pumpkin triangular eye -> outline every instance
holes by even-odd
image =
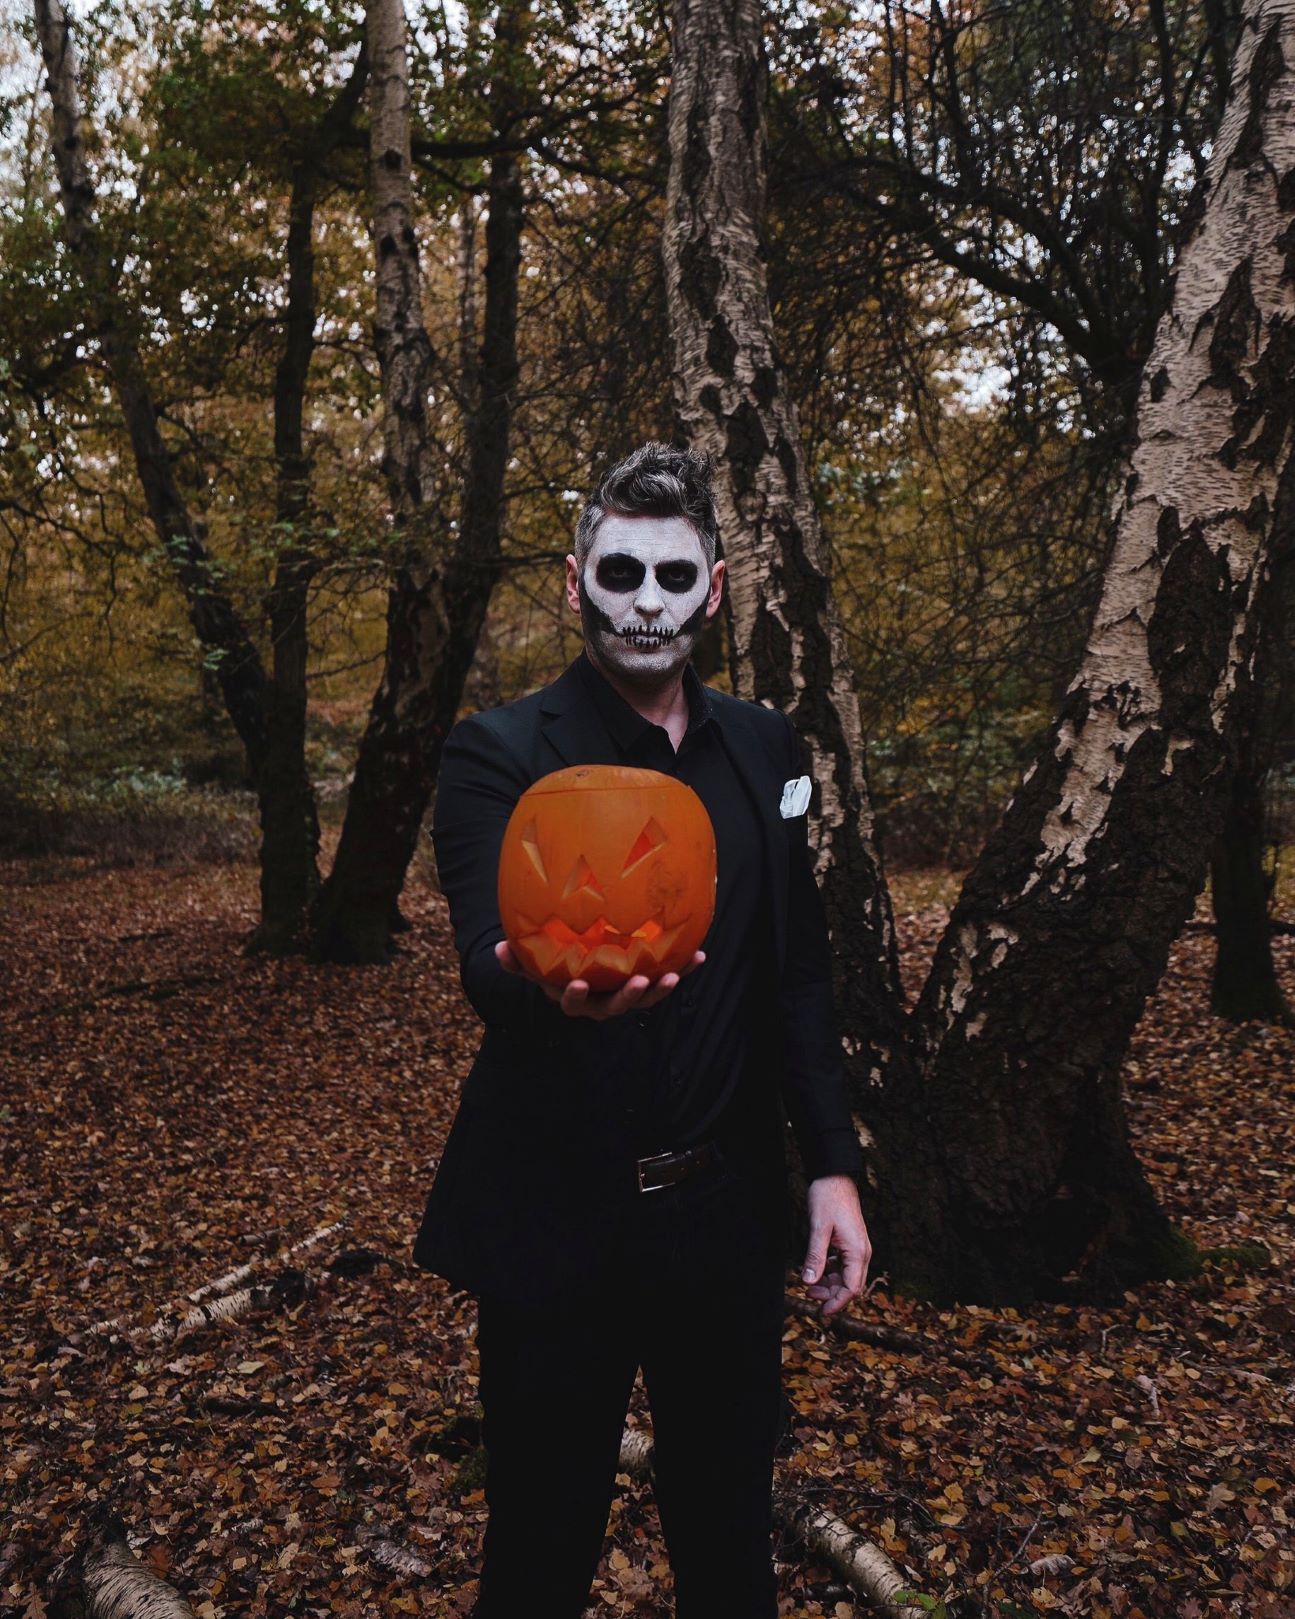
[[[585,892],[599,899],[606,898],[587,861],[582,856],[577,858],[563,890],[562,899],[568,899],[578,893]]]
[[[539,848],[536,824],[533,819],[525,827],[521,836],[522,845],[536,872],[542,881],[547,885],[548,877]]]
[[[650,818],[644,827],[626,857],[621,876],[627,875],[643,860],[667,842],[667,835],[655,818]]]

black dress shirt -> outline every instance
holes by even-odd
[[[777,996],[771,910],[763,866],[759,820],[748,791],[731,760],[705,690],[690,662],[682,681],[690,716],[677,751],[665,729],[646,719],[618,694],[582,651],[575,665],[623,763],[677,777],[698,793],[713,823],[717,852],[717,887],[714,919],[702,946],[707,960],[656,1006],[600,1025],[609,1071],[623,1075],[627,1114],[634,1116],[643,1153],[693,1146],[748,1108],[757,1108],[760,1059],[780,1037],[774,1012]],[[807,1176],[861,1172],[862,1155],[855,1131],[846,1120],[799,1142]]]
[[[677,752],[666,729],[649,721],[620,696],[582,652],[576,665],[624,764],[676,777],[696,792],[710,816],[717,842],[717,887],[714,919],[702,946],[707,961],[653,1008],[604,1023],[610,1072],[618,1072],[626,1093],[626,1108],[637,1118],[643,1152],[672,1150],[703,1141],[741,1087],[753,1042],[763,1025],[773,973],[772,919],[763,867],[760,825],[747,791],[730,761],[702,683],[689,663],[683,679],[690,718]]]

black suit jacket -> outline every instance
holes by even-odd
[[[414,1262],[469,1290],[522,1302],[555,1302],[597,1290],[620,1224],[640,1194],[633,1186],[634,1143],[614,1079],[598,1061],[600,1024],[564,1016],[536,984],[500,969],[492,948],[503,936],[496,895],[499,848],[514,804],[529,784],[552,771],[575,764],[620,762],[613,742],[574,665],[551,685],[530,696],[458,722],[445,742],[432,829],[440,882],[450,908],[465,994],[486,1027],[435,1177],[413,1252]],[[774,937],[778,993],[757,1040],[746,1094],[735,1100],[720,1136],[727,1158],[752,1192],[753,1208],[787,1229],[783,1115],[791,1122],[809,1175],[861,1171],[862,1153],[852,1126],[834,1019],[828,934],[808,848],[806,816],[783,819],[779,807],[785,782],[802,773],[800,739],[783,713],[706,688],[724,746],[759,810]],[[673,993],[689,985],[704,1016],[704,965]]]

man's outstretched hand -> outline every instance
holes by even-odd
[[[840,1174],[820,1177],[809,1183],[807,1195],[810,1235],[802,1276],[811,1297],[822,1301],[821,1316],[830,1316],[860,1292],[865,1280],[872,1249],[860,1207],[857,1188],[851,1175]]]
[[[614,992],[593,992],[585,980],[574,979],[561,989],[527,974],[505,939],[494,946],[497,959],[505,971],[526,977],[539,984],[545,993],[567,1016],[589,1018],[598,1021],[649,1008],[665,998],[677,985],[679,981],[705,962],[705,952],[697,951],[690,962],[678,972],[669,972],[654,981],[643,975],[636,975]]]

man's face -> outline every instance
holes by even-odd
[[[581,615],[586,643],[597,663],[631,684],[655,686],[677,676],[689,659],[702,629],[719,605],[724,567],[721,561],[709,569],[700,540],[690,522],[680,517],[625,516],[614,514],[603,517],[582,568],[568,557],[568,596]]]

